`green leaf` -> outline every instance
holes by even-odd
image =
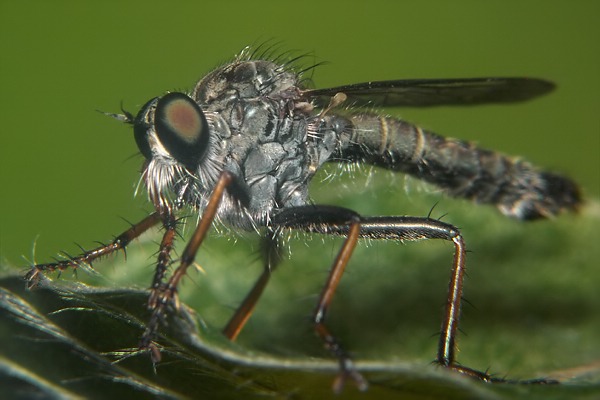
[[[313,333],[308,319],[330,263],[339,248],[339,238],[290,239],[291,257],[277,269],[252,319],[235,344],[226,340],[219,331],[261,271],[254,235],[237,237],[235,243],[213,234],[196,259],[204,272],[191,272],[181,287],[181,309],[172,314],[159,334],[163,358],[154,371],[148,355],[135,349],[148,317],[145,304],[156,244],[153,240],[130,246],[126,262],[121,255],[96,264],[93,273],[80,273],[76,279],[67,272],[59,279],[51,273],[38,290],[28,291],[22,278],[10,271],[0,281],[0,391],[16,398],[131,398],[208,398],[223,399],[282,398],[315,399],[332,397],[331,385],[338,369]],[[562,381],[556,385],[490,384],[474,381],[432,365],[452,255],[452,246],[432,241],[418,244],[374,243],[358,248],[331,307],[327,324],[354,355],[357,365],[371,384],[366,394],[360,392],[349,382],[339,398],[452,398],[521,398],[526,399],[597,398],[600,393],[600,307],[599,282],[600,237],[598,203],[592,202],[578,215],[566,215],[551,221],[526,224],[505,220],[490,209],[470,207],[461,202],[448,202],[449,219],[461,227],[470,249],[465,294],[470,303],[464,305],[458,360],[464,365],[517,379],[548,377]]]

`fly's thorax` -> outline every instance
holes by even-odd
[[[197,83],[191,95],[198,103],[209,105],[218,109],[219,105],[224,105],[233,99],[267,97],[293,97],[300,87],[299,80],[299,75],[282,65],[270,61],[260,60],[241,60],[220,67],[207,75]]]
[[[243,196],[248,199],[246,210],[256,225],[265,225],[275,209],[303,204],[308,201],[308,182],[312,174],[310,166],[314,147],[307,135],[309,122],[311,116],[298,111],[289,106],[290,99],[263,98],[239,98],[229,102],[219,112],[214,114],[215,121],[229,128],[229,136],[220,140],[219,154],[223,159],[223,169],[232,173],[238,180],[238,187],[244,192]],[[228,219],[238,226],[233,214]]]
[[[213,114],[223,125],[228,127],[230,135],[226,138],[221,135],[222,154],[224,161],[224,168],[236,176],[248,202],[246,210],[255,224],[262,225],[267,224],[274,209],[306,204],[308,200],[308,182],[316,170],[315,165],[318,154],[316,141],[308,137],[309,125],[314,118],[311,107],[297,107],[300,76],[286,67],[269,61],[256,60],[251,61],[238,61],[218,68],[199,82],[192,93],[192,97],[202,105],[207,114]],[[232,213],[229,219],[235,224],[235,217]]]

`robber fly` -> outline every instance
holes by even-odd
[[[157,338],[160,322],[177,301],[177,288],[215,220],[235,229],[257,231],[266,239],[265,270],[222,332],[233,341],[243,328],[270,277],[282,232],[292,230],[342,236],[346,239],[333,263],[313,315],[314,328],[326,347],[339,362],[340,371],[333,386],[339,391],[346,379],[352,379],[363,390],[368,384],[354,366],[348,354],[325,324],[326,314],[337,286],[359,238],[405,241],[439,239],[452,242],[455,249],[447,302],[443,318],[436,361],[439,365],[485,381],[493,381],[489,375],[460,365],[455,358],[466,252],[463,236],[455,226],[427,217],[397,216],[364,216],[345,208],[311,203],[308,191],[309,181],[325,163],[362,163],[412,175],[438,186],[450,195],[496,206],[504,215],[521,220],[531,220],[553,216],[564,210],[575,210],[581,202],[578,186],[568,178],[538,169],[527,162],[477,147],[471,143],[442,137],[403,120],[365,111],[360,106],[404,106],[467,105],[524,101],[550,92],[555,85],[545,80],[522,78],[496,78],[405,80],[362,83],[324,89],[308,89],[294,61],[265,57],[247,49],[231,62],[216,69],[201,79],[189,93],[169,92],[147,102],[135,116],[127,112],[111,115],[131,125],[137,145],[144,158],[142,178],[155,211],[107,244],[88,251],[77,257],[52,263],[35,265],[26,276],[30,288],[37,285],[43,273],[77,267],[124,248],[135,238],[157,224],[164,228],[147,306],[152,314],[138,346],[148,351],[156,364],[161,358]],[[172,251],[180,210],[192,208],[201,217],[174,270],[170,271]]]

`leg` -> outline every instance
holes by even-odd
[[[124,250],[131,241],[161,221],[160,216],[158,212],[154,212],[118,236],[110,243],[85,252],[79,256],[53,263],[42,264],[34,265],[30,271],[25,276],[28,288],[32,288],[38,285],[42,273],[47,272],[62,271],[70,267],[74,269],[83,264],[91,265],[93,261],[122,249]]]
[[[461,309],[464,276],[466,265],[466,245],[458,229],[453,226],[431,218],[413,217],[364,217],[361,224],[361,237],[379,239],[408,240],[439,239],[452,241],[455,247],[454,255],[447,299],[438,347],[436,362],[440,365],[475,378],[485,381],[493,380],[488,374],[465,367],[457,364],[455,357],[457,347],[456,342]]]
[[[170,210],[166,210],[163,219],[163,226],[165,230],[160,244],[155,272],[150,291],[150,295],[147,304],[147,309],[152,310],[157,307],[158,298],[162,290],[164,290],[164,280],[166,272],[171,262],[170,254],[173,247],[173,244],[176,233],[176,219]]]
[[[360,390],[366,390],[368,386],[367,382],[355,368],[350,357],[325,325],[325,316],[337,287],[358,240],[360,229],[360,225],[359,221],[353,221],[349,228],[348,236],[338,254],[332,266],[327,280],[319,298],[313,319],[315,326],[315,330],[322,340],[329,351],[338,358],[340,366],[340,373],[336,379],[333,386],[335,392],[340,393],[347,378],[353,379],[356,383]]]
[[[465,268],[466,250],[463,238],[455,227],[437,220],[427,218],[394,216],[390,217],[362,217],[350,210],[337,207],[316,205],[292,208],[284,211],[274,217],[273,224],[281,228],[295,229],[324,234],[343,235],[347,238],[332,268],[328,279],[320,297],[314,320],[317,332],[324,342],[326,347],[340,360],[341,373],[334,387],[340,390],[345,377],[352,377],[361,388],[366,384],[363,378],[353,368],[350,358],[323,324],[325,313],[345,267],[358,238],[364,238],[409,241],[429,239],[439,239],[453,241],[455,248],[455,252],[447,302],[443,321],[436,362],[443,366],[485,381],[491,380],[487,374],[458,365],[455,359],[457,334]]]
[[[334,383],[333,388],[336,393],[341,392],[346,380],[350,378],[355,382],[360,390],[366,390],[368,386],[367,382],[364,378],[355,368],[349,355],[343,348],[337,339],[331,333],[325,324],[325,317],[333,296],[358,240],[361,229],[360,216],[352,211],[338,207],[322,206],[308,206],[295,208],[283,211],[274,218],[274,223],[283,228],[303,229],[312,232],[330,233],[329,228],[343,226],[347,237],[332,266],[329,275],[320,295],[313,317],[315,331],[323,342],[326,349],[339,360],[340,371]]]
[[[150,351],[153,363],[159,362],[161,358],[159,349],[154,342],[160,322],[164,319],[169,305],[174,304],[176,309],[178,302],[176,293],[179,282],[185,274],[189,266],[194,262],[195,256],[209,229],[217,213],[218,208],[226,189],[233,181],[233,176],[228,172],[222,172],[220,177],[213,191],[199,223],[191,239],[182,253],[179,266],[171,276],[166,285],[162,283],[164,272],[157,271],[154,284],[158,287],[153,287],[149,302],[149,306],[152,312],[149,322],[140,340],[139,348]],[[169,236],[170,229],[166,230],[159,255],[159,264],[164,249],[170,248],[173,236]],[[165,255],[168,261],[168,250]]]
[[[250,291],[246,296],[229,321],[223,330],[223,334],[229,339],[233,341],[236,339],[250,317],[271,276],[279,261],[279,245],[275,232],[270,229],[263,241],[264,259],[264,268],[263,272]]]

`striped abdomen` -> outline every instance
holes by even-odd
[[[507,216],[525,220],[549,217],[562,211],[575,209],[581,202],[577,185],[569,179],[549,172],[540,171],[529,163],[488,150],[478,148],[474,144],[454,139],[448,139],[401,120],[370,114],[359,114],[348,117],[336,116],[325,117],[326,125],[338,132],[342,145],[336,156],[346,160],[358,160],[389,169],[407,173],[439,186],[452,196],[468,198],[476,202],[494,204]]]

